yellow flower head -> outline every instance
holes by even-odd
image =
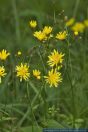
[[[33,20],[29,21],[29,23],[30,27],[35,28],[37,26],[37,22],[34,20]]]
[[[75,31],[78,32],[83,32],[85,28],[84,24],[80,22],[76,22],[78,23],[74,23],[76,24],[72,26],[72,29],[75,33]]]
[[[59,32],[56,36],[57,39],[61,40],[65,40],[67,36],[67,32],[65,31],[63,32]]]
[[[23,80],[21,79],[27,80],[28,80],[28,79],[30,76],[29,70],[29,66],[25,63],[26,64],[21,63],[20,65],[16,66],[17,77],[21,78],[20,79],[21,82]]]
[[[41,72],[40,71],[35,69],[34,71],[33,69],[33,75],[38,79],[40,79],[42,77],[40,76]]]
[[[1,77],[4,77],[6,75],[4,66],[0,66],[0,84],[1,82]]]
[[[34,35],[33,33],[34,37],[35,37],[39,40],[41,41],[46,40],[47,36],[46,38],[46,34],[41,31],[36,31],[35,33],[34,31]]]
[[[45,33],[47,35],[51,33],[53,28],[50,26],[45,26],[43,29],[43,33]]]
[[[74,33],[75,36],[78,36],[79,33],[76,31]]]
[[[69,19],[66,23],[67,28],[68,26],[72,26],[75,20],[76,19],[73,18]]]
[[[17,54],[19,56],[22,54],[21,51],[18,51]]]
[[[49,58],[48,62],[47,62],[50,67],[57,66],[58,64],[62,64],[63,60],[63,58],[64,54],[60,53],[54,49],[55,50],[51,53],[52,54],[47,57]]]
[[[84,23],[87,28],[88,26],[88,19],[84,20]]]
[[[44,78],[45,78],[47,83],[50,84],[50,87],[55,86],[56,88],[61,81],[62,83],[62,80],[61,73],[56,71],[56,69],[54,70],[53,68],[52,70],[48,72],[48,76],[44,76]]]
[[[4,50],[0,51],[0,59],[2,60],[6,60],[7,58],[10,54],[10,53],[3,49]]]

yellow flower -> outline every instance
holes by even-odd
[[[29,21],[29,23],[30,27],[35,28],[37,26],[37,22],[34,20],[33,20]]]
[[[36,31],[35,33],[34,31],[34,35],[33,33],[34,37],[35,37],[39,40],[41,41],[46,40],[47,36],[46,38],[45,32],[44,34],[42,31]]]
[[[66,26],[72,26],[75,20],[76,19],[72,18],[70,19],[66,22]]]
[[[76,22],[78,23],[74,23],[76,24],[72,26],[72,30],[75,32],[75,31],[78,32],[83,32],[85,27],[83,23],[79,22]]]
[[[29,70],[29,66],[25,63],[26,64],[21,63],[20,65],[16,66],[17,77],[21,78],[20,79],[21,82],[23,80],[21,79],[27,80],[28,80],[28,79],[30,76]]]
[[[84,23],[87,28],[88,26],[88,19],[84,20]]]
[[[3,49],[4,50],[0,51],[0,59],[2,60],[6,60],[7,58],[10,54],[10,53]]]
[[[54,70],[53,68],[52,70],[48,72],[48,76],[44,76],[44,77],[46,80],[46,82],[50,84],[50,87],[55,86],[56,88],[61,81],[62,83],[62,80],[61,73],[56,71],[56,69]]]
[[[43,33],[45,33],[47,35],[51,33],[53,28],[50,26],[45,26],[43,29]]]
[[[34,71],[33,69],[33,75],[38,79],[40,79],[42,77],[40,76],[41,72],[40,71],[35,69]]]
[[[57,39],[61,40],[65,40],[67,36],[67,32],[65,31],[61,32],[59,32],[56,36]]]
[[[55,50],[51,53],[52,54],[47,57],[49,58],[48,62],[47,62],[50,67],[57,66],[58,64],[62,64],[63,60],[63,58],[64,54],[60,53],[54,49]]]
[[[18,51],[17,54],[19,56],[22,54],[21,51]]]
[[[74,33],[75,36],[78,36],[78,32],[76,30]]]
[[[0,84],[1,82],[1,77],[4,77],[6,75],[4,66],[0,66]]]

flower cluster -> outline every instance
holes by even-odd
[[[58,85],[62,80],[61,74],[58,70],[58,66],[61,66],[63,61],[64,54],[60,53],[56,50],[54,49],[53,53],[52,51],[51,53],[48,57],[48,59],[47,63],[50,67],[51,68],[48,72],[46,77],[46,75],[41,75],[41,71],[38,69],[34,69],[31,73],[30,68],[30,67],[28,63],[23,63],[21,62],[20,64],[15,66],[16,77],[17,76],[19,79],[21,83],[23,80],[28,81],[31,76],[35,76],[33,77],[38,80],[39,80],[43,77],[45,79],[46,83],[47,83],[51,86],[50,87],[54,86],[57,87]],[[5,76],[7,74],[4,66],[0,66],[0,84],[1,82],[1,78]],[[7,59],[7,58],[10,54],[10,53],[3,49],[0,53],[2,54],[2,58],[4,58],[0,60],[2,61]],[[21,51],[18,51],[17,54],[18,56],[22,54]],[[32,75],[31,74],[32,72]]]
[[[39,31],[35,31],[33,35],[34,35],[34,38],[35,36],[38,40],[42,41],[47,40],[50,36],[52,31],[52,27],[50,26],[45,26],[41,32],[41,30]]]
[[[61,67],[63,60],[64,54],[60,53],[54,49],[55,50],[51,53],[52,54],[48,56],[48,61],[47,62],[48,64],[51,68],[51,70],[49,71],[47,76],[45,76],[46,82],[50,84],[50,87],[55,86],[56,88],[61,81],[62,83],[62,79],[61,74],[58,70],[59,70],[58,67]]]
[[[44,42],[48,40],[53,37],[53,39],[56,39],[62,41],[66,39],[68,35],[68,33],[65,27],[65,30],[59,31],[57,32],[55,36],[54,35],[53,31],[54,31],[53,27],[51,26],[44,26],[42,30],[36,31],[33,30],[33,36],[39,40],[40,41]],[[82,22],[76,22],[75,18],[71,17],[73,18],[68,19],[65,24],[66,27],[70,27],[71,30],[74,34],[76,37],[79,33],[83,33],[86,28],[88,28],[88,19],[86,19]],[[29,21],[29,23],[30,27],[34,28],[38,25],[37,21],[33,20]]]
[[[19,62],[21,63],[16,65],[14,71],[15,69],[16,77],[19,78],[20,82],[25,81],[29,81],[29,80],[33,75],[34,79],[41,80],[45,80],[46,83],[50,85],[50,87],[58,87],[58,85],[61,81],[62,83],[62,75],[60,71],[60,69],[61,69],[64,58],[65,53],[64,55],[63,53],[58,51],[59,50],[54,49],[48,56],[47,58],[48,60],[47,59],[46,65],[47,65],[49,69],[45,71],[48,71],[43,73],[38,69],[33,69],[31,72],[31,67],[29,63],[23,62]],[[62,41],[66,39],[68,36],[67,30],[59,31],[55,34],[55,37],[53,33],[54,31],[54,30],[52,26],[45,26],[41,29],[43,30],[35,31],[35,27],[36,28],[38,24],[37,21],[33,20],[31,20],[30,22],[29,20],[29,25],[33,30],[33,36],[39,40],[39,41],[44,42],[48,40],[53,37],[53,39]],[[76,31],[78,34],[78,30],[79,30],[80,32],[84,30],[84,25],[83,28],[81,23],[78,27],[79,23],[77,23],[74,25],[73,25],[75,20],[76,19],[72,18],[70,20],[66,22],[66,26],[71,27],[72,30],[73,28],[76,34]],[[3,61],[3,60],[5,61],[10,55],[10,53],[3,49],[4,50],[0,51],[0,60]],[[4,65],[0,66],[0,81],[1,83],[1,78],[5,76],[7,74],[4,66],[2,66]],[[15,54],[16,58],[18,55],[19,59],[22,55],[22,53],[23,52],[19,51]],[[86,26],[87,24],[87,20],[83,23],[85,23]],[[77,31],[74,29],[78,29]]]
[[[15,71],[16,69],[17,77],[21,78],[20,79],[20,81],[24,80],[28,80],[30,78],[30,74],[29,65],[26,63],[23,64],[22,62],[20,65],[17,65]],[[33,76],[37,78],[37,79],[41,79],[41,72],[39,70],[35,69],[34,71],[33,69]]]
[[[86,28],[88,28],[88,19],[86,19],[82,22],[75,22],[75,18],[70,18],[70,19],[66,21],[66,26],[69,27],[70,27],[70,28],[74,33],[74,35],[78,35],[79,33],[83,33]]]
[[[37,38],[39,41],[43,41],[43,42],[49,39],[52,38],[52,37],[59,40],[65,40],[67,36],[68,35],[66,31],[60,31],[55,36],[52,34],[53,28],[51,26],[44,26],[44,28],[42,30],[36,31],[33,34],[34,37]],[[33,25],[35,25],[35,21],[34,20],[31,20],[29,23],[30,23],[30,27],[34,28],[34,26]],[[36,24],[35,28],[38,25]],[[37,22],[36,22],[37,23]]]

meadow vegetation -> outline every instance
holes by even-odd
[[[88,45],[88,1],[86,0],[43,0],[45,1],[39,0],[1,0],[0,3],[0,132],[42,132],[42,128],[55,128],[66,129],[70,128],[81,129],[88,129]]]

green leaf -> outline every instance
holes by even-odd
[[[85,121],[82,119],[76,119],[76,123],[83,123]]]
[[[48,128],[56,128],[54,129],[61,128],[65,128],[65,126],[58,122],[52,119],[53,120],[47,120],[48,126]]]
[[[25,127],[21,128],[21,131],[24,132],[42,132],[42,128],[41,127],[33,126],[27,126],[29,127]]]

